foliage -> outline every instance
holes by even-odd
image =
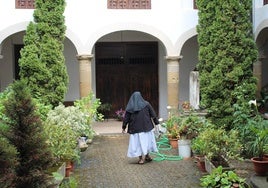
[[[228,1],[220,0],[216,1],[204,0],[197,0],[198,13],[199,17],[199,22],[197,26],[199,49],[199,61],[197,68],[200,74],[200,89],[201,97],[200,106],[206,109],[208,113],[207,115],[216,125],[230,129],[229,127],[234,119],[233,115],[234,111],[233,105],[240,102],[235,93],[241,92],[245,96],[245,100],[248,101],[255,96],[256,86],[256,80],[253,76],[252,65],[257,59],[258,52],[253,37],[251,19],[251,11],[252,1],[243,1],[243,3],[239,0]],[[244,87],[238,87],[242,85]]]
[[[75,133],[77,138],[81,136],[87,136],[91,138],[93,137],[94,132],[92,128],[88,123],[88,114],[85,113],[81,111],[78,107],[72,106],[65,107],[61,102],[58,107],[56,107],[48,113],[47,121],[46,122],[51,124],[55,124],[59,126],[66,126],[70,128]]]
[[[0,165],[1,163],[0,170],[0,182],[1,188],[5,188],[14,187],[15,185],[16,179],[16,175],[15,168],[16,168],[18,164],[18,160],[17,155],[18,155],[17,151],[15,147],[9,143],[9,141],[0,134]],[[0,127],[1,129],[1,124]]]
[[[0,95],[0,121],[6,122],[9,121],[9,118],[6,116],[5,111],[4,101],[7,100],[9,93],[10,95],[11,87],[8,87],[4,90],[6,91],[1,92]]]
[[[65,182],[64,180],[60,186],[60,188],[77,188],[78,187],[78,183],[76,179],[74,178],[76,177],[68,177],[70,178],[65,180]]]
[[[199,132],[200,132],[207,127],[212,125],[206,120],[206,119],[190,113],[189,115],[183,116],[182,115],[180,124],[179,128],[179,131],[180,137],[183,137],[187,139],[192,139],[198,136]]]
[[[117,110],[115,113],[117,119],[121,121],[124,119],[125,113],[125,109],[124,111],[121,107],[121,109]]]
[[[30,22],[27,28],[24,38],[24,45],[25,45],[21,51],[21,57],[19,60],[20,72],[19,74],[21,78],[26,80],[27,84],[30,88],[34,98],[40,98],[44,104],[52,104],[54,107],[63,101],[66,91],[67,93],[68,76],[65,64],[65,60],[63,54],[63,43],[65,36],[66,27],[64,24],[64,19],[65,0],[49,0],[45,1],[41,0],[36,0],[35,3],[34,18],[34,22]]]
[[[43,126],[42,122],[39,117],[36,113],[36,108],[34,103],[31,97],[30,92],[26,85],[25,81],[18,81],[12,84],[12,91],[4,103],[6,116],[11,120],[7,122],[9,129],[5,136],[9,143],[13,145],[17,149],[18,155],[18,159],[19,163],[15,169],[17,178],[16,179],[16,187],[47,187],[48,181],[48,175],[44,172],[51,166],[52,158],[51,152],[48,147],[46,143],[46,139],[44,135]]]
[[[203,144],[201,149],[199,147],[199,152],[201,152],[206,155],[209,159],[217,159],[221,158],[221,156],[225,157],[228,159],[234,158],[238,158],[240,153],[241,147],[241,146],[240,142],[238,138],[238,134],[236,130],[227,131],[221,128],[206,128],[206,129],[199,133],[199,135],[195,138],[197,139],[199,143]]]
[[[98,112],[98,113],[102,114],[102,119],[97,119],[101,121],[106,117],[107,119],[107,113],[111,110],[112,106],[112,104],[108,103],[103,103],[102,105],[101,103],[97,110]]]
[[[72,106],[68,107],[63,107],[65,105],[61,104],[53,110],[49,111],[47,118],[45,122],[45,131],[47,138],[47,143],[51,148],[53,155],[56,159],[56,161],[63,161],[79,160],[80,156],[79,157],[79,152],[77,146],[77,141],[80,136],[86,134],[90,134],[91,129],[87,122],[87,116],[77,107]]]
[[[87,114],[87,121],[88,125],[91,125],[94,119],[101,120],[103,119],[103,115],[98,112],[98,110],[101,105],[100,99],[94,97],[96,96],[91,92],[90,92],[88,96],[82,98],[82,99],[74,101],[74,106],[78,107],[81,111]]]
[[[203,176],[200,180],[201,181],[201,185],[202,187],[211,188],[215,188],[219,187],[220,188],[224,187],[228,188],[235,187],[245,188],[249,186],[246,184],[246,180],[238,176],[235,172],[231,171],[223,171],[223,169],[221,165],[213,170],[211,174]]]
[[[235,110],[234,117],[236,118],[234,122],[235,126],[239,133],[239,136],[242,142],[243,146],[243,156],[248,157],[259,156],[261,159],[263,155],[265,147],[267,147],[268,143],[268,121],[264,119],[258,111],[257,101],[255,99],[254,101],[250,101],[246,103],[243,103],[239,105],[238,104],[234,105]]]
[[[166,122],[166,128],[168,136],[172,138],[173,139],[179,139],[179,126],[182,120],[180,116],[174,115],[173,115],[169,117]]]
[[[52,105],[48,104],[44,104],[41,99],[37,99],[33,98],[34,101],[36,105],[36,111],[37,113],[40,117],[43,122],[46,120],[48,112],[52,109]]]

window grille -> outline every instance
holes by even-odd
[[[107,3],[107,8],[110,9],[151,9],[151,0],[108,0]]]
[[[17,9],[34,9],[34,6],[35,0],[16,0],[15,7]]]
[[[198,0],[193,0],[193,9],[197,9],[196,1]]]

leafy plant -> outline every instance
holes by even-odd
[[[96,96],[91,92],[90,92],[88,96],[84,97],[79,100],[77,100],[74,102],[74,106],[77,107],[83,112],[87,114],[87,121],[88,125],[92,125],[91,124],[94,119],[98,120],[102,120],[103,119],[103,115],[100,113],[99,113],[98,109],[100,108],[101,104],[100,99],[94,97]]]
[[[117,110],[115,113],[117,119],[121,121],[124,119],[125,113],[125,109],[124,111],[121,107],[121,109]]]
[[[207,123],[209,123],[206,119],[198,116],[191,113],[188,115],[183,116],[182,115],[180,124],[179,129],[179,131],[180,137],[188,139],[192,139],[196,137],[199,133],[200,132],[210,124]]]
[[[69,177],[69,179],[64,180],[60,186],[60,188],[77,188],[78,187],[78,183],[76,179],[74,178],[76,177]]]
[[[57,161],[62,161],[62,162],[74,160],[79,160],[80,158],[79,152],[77,148],[77,141],[81,134],[86,134],[90,132],[89,127],[87,124],[87,120],[86,115],[78,108],[73,106],[67,107],[63,107],[65,105],[61,104],[54,109],[50,111],[45,122],[45,127],[44,127],[47,138],[47,143],[51,148],[53,155]]]
[[[238,176],[235,172],[231,171],[223,171],[223,169],[221,165],[213,170],[211,174],[204,176],[200,179],[202,188],[203,187],[210,188],[215,188],[219,187],[220,188],[224,187],[228,188],[235,187],[245,188],[249,186],[246,183],[245,179],[242,178]]]
[[[236,111],[235,110],[234,116],[236,117],[236,121],[234,121],[236,128],[239,132],[241,140],[242,140],[243,148],[243,153],[246,157],[250,157],[257,156],[262,159],[264,152],[266,146],[267,148],[268,142],[268,120],[265,120],[259,112],[258,109],[257,102],[258,101],[254,100],[249,101],[249,102],[234,106]]]
[[[171,115],[173,116],[170,116],[166,122],[166,128],[168,137],[171,137],[173,139],[178,139],[180,135],[179,134],[179,126],[181,122],[181,120],[182,120],[180,116],[175,115]]]
[[[222,158],[222,156],[227,158],[228,159],[235,158],[239,158],[239,157],[241,146],[240,142],[238,138],[238,134],[237,131],[233,130],[229,131],[228,132],[221,128],[216,129],[214,128],[207,128],[198,135],[196,139],[197,139],[199,143],[203,143],[202,152],[206,155],[208,159],[212,160],[213,159],[218,159]]]

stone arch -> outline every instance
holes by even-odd
[[[263,21],[256,27],[256,29],[254,33],[254,38],[256,41],[260,33],[264,28],[268,27],[268,19],[267,19]]]
[[[6,28],[0,32],[1,33],[0,36],[0,44],[8,37],[12,35],[13,34],[23,31],[25,31],[29,23],[30,22],[20,22],[22,23],[18,23],[10,26]]]
[[[128,30],[132,31],[143,32],[151,35],[155,37],[165,46],[167,54],[171,54],[174,50],[174,46],[172,42],[168,36],[161,31],[154,27],[137,23],[118,23],[120,24],[107,25],[106,27],[99,29],[92,35],[90,37],[84,46],[84,49],[79,49],[78,53],[92,52],[92,50],[95,44],[102,36],[118,31],[124,31]]]
[[[186,41],[197,34],[196,28],[194,28],[196,27],[192,28],[183,33],[178,39],[176,43],[175,42],[175,47],[174,49],[176,53],[180,54],[183,46]]]

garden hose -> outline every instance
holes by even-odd
[[[170,150],[171,148],[171,147],[169,143],[168,138],[164,135],[162,135],[157,143],[158,152],[151,152],[151,154],[157,156],[152,160],[157,161],[161,161],[165,160],[174,161],[178,161],[184,159],[180,156],[174,155],[167,155],[160,152],[162,150]]]

